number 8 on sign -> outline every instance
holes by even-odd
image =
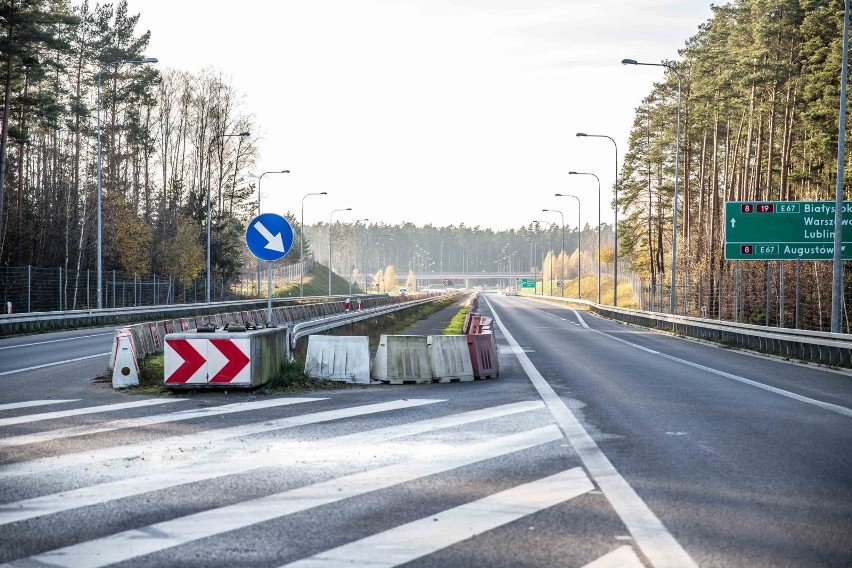
[[[740,248],[741,254],[745,255],[749,255],[753,254],[753,245],[741,245]]]

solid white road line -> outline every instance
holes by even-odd
[[[673,537],[662,523],[615,468],[575,416],[538,371],[524,352],[519,352],[516,356],[535,387],[591,475],[631,533],[639,547],[655,568],[697,568],[697,564]],[[491,309],[496,323],[511,346],[519,347],[517,342],[505,327],[487,296],[483,296]]]
[[[584,328],[629,346],[663,358],[730,379],[802,402],[817,406],[826,410],[840,414],[852,418],[852,409],[842,406],[814,399],[736,375],[666,354],[628,341],[596,329],[591,329],[576,310],[571,309],[579,319]]]
[[[613,551],[586,565],[582,568],[644,568],[644,565],[630,546],[625,545],[618,548]]]
[[[233,475],[264,467],[281,467],[317,459],[327,460],[329,455],[336,455],[340,447],[351,451],[359,447],[373,447],[381,443],[408,436],[415,435],[544,408],[543,402],[538,401],[504,405],[442,417],[346,435],[311,443],[309,452],[304,449],[300,443],[289,443],[277,444],[266,453],[252,452],[250,447],[246,455],[229,459],[223,463],[211,464],[207,460],[197,465],[145,476],[129,478],[102,484],[0,505],[0,525],[97,504],[226,475]]]
[[[40,562],[52,566],[83,568],[97,568],[161,551],[202,539],[212,537],[314,508],[344,500],[505,455],[561,439],[562,435],[554,425],[469,446],[461,446],[437,459],[425,459],[383,467],[183,517],[73,545],[14,562],[9,566],[31,566]],[[304,538],[300,533],[292,538]]]
[[[94,358],[103,357],[111,355],[111,352],[107,352],[67,360],[55,362],[34,366],[2,372],[0,372],[0,376],[4,376],[49,367],[75,362],[86,360]]]
[[[141,444],[105,448],[83,452],[39,459],[0,466],[0,479],[16,476],[51,472],[66,467],[78,467],[85,464],[99,463],[111,460],[144,457],[157,453],[164,455],[174,452],[180,452],[184,448],[199,448],[216,444],[210,449],[223,454],[229,450],[238,451],[246,446],[238,438],[255,434],[261,434],[283,429],[381,412],[403,409],[446,401],[438,399],[407,399],[300,415],[262,422],[212,430],[167,438]],[[219,443],[231,439],[231,445]]]
[[[81,426],[23,435],[0,439],[0,447],[18,446],[84,435],[88,435],[130,428],[138,428],[152,425],[212,416],[216,416],[295,404],[325,400],[318,398],[280,398],[276,399],[244,403],[238,403],[170,413],[107,422],[100,424]]]
[[[497,493],[484,498],[371,536],[287,565],[286,568],[336,568],[341,566],[387,568],[395,567],[412,561],[540,511],[568,501],[595,488],[582,469],[578,467]]]
[[[0,404],[0,411],[23,408],[47,405],[68,403],[73,402],[77,402],[82,399],[65,399],[63,400],[37,400],[14,403]]]
[[[73,416],[115,411],[133,408],[144,407],[161,404],[169,404],[177,402],[183,402],[188,399],[172,399],[157,398],[138,401],[105,405],[87,407],[69,410],[27,415],[23,416],[0,419],[0,427]]]
[[[51,343],[71,341],[81,339],[104,336],[113,336],[115,332],[109,332],[107,333],[103,333],[79,336],[67,338],[50,340],[14,345],[0,347],[0,350],[11,349],[23,347],[38,346]]]

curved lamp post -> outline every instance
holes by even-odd
[[[552,228],[556,224],[545,220],[543,221],[533,220],[533,223],[546,223],[550,226],[548,231],[550,238],[551,264],[550,294],[552,297],[553,268],[553,259],[552,252],[553,248],[552,241]],[[542,294],[544,291],[544,285],[542,285]]]
[[[581,297],[581,250],[580,246],[581,242],[582,225],[581,224],[581,216],[580,211],[581,209],[579,197],[571,194],[562,194],[556,193],[555,197],[572,197],[577,200],[578,206],[578,287],[577,298],[580,299]]]
[[[542,209],[543,212],[554,212],[560,214],[561,222],[561,262],[561,273],[560,277],[564,276],[564,236],[564,217],[563,213],[559,210],[547,209]],[[564,296],[564,282],[560,294],[562,296]]]
[[[678,82],[678,94],[677,117],[675,169],[675,180],[673,210],[673,226],[672,249],[671,274],[670,309],[670,313],[675,314],[676,298],[676,291],[675,287],[676,279],[677,230],[678,193],[679,187],[679,167],[680,145],[681,105],[682,96],[681,75],[674,66],[668,63],[650,63],[638,62],[633,59],[623,59],[621,64],[628,65],[639,65],[664,67],[670,70],[677,76]]]
[[[327,192],[316,192],[312,193],[309,193],[303,196],[302,201],[301,210],[300,233],[300,261],[301,265],[300,272],[300,297],[304,296],[303,280],[304,270],[304,201],[306,197],[316,195],[327,195]]]
[[[332,242],[331,236],[332,222],[332,217],[335,212],[346,211],[350,211],[353,209],[352,208],[344,208],[332,210],[330,214],[329,225],[329,249],[328,272],[328,295],[331,296],[331,276],[332,270],[331,271]]]
[[[205,300],[208,304],[211,300],[210,290],[211,288],[211,227],[212,223],[211,214],[211,183],[208,176],[207,207],[207,218],[206,269],[206,280]],[[220,138],[233,137],[249,137],[251,132],[245,131],[240,133],[215,135],[211,140],[208,150],[208,175],[210,172],[210,152],[214,142]]]
[[[97,112],[97,225],[97,308],[102,309],[102,184],[101,180],[102,174],[101,149],[101,122],[100,118],[101,100],[101,85],[103,72],[110,66],[115,65],[117,67],[123,64],[128,64],[139,65],[149,63],[157,63],[159,59],[151,57],[138,60],[121,60],[110,62],[100,69],[97,76],[97,100],[96,100]]]
[[[605,135],[581,133],[576,133],[577,137],[607,138],[612,142],[615,148],[615,163],[614,192],[614,211],[615,215],[614,226],[614,252],[613,283],[614,287],[613,298],[613,305],[617,307],[618,295],[618,203],[618,149],[615,140],[609,136]]]
[[[258,203],[257,214],[260,215],[261,211],[261,190],[260,192],[261,181],[264,176],[268,174],[283,173],[290,173],[290,170],[281,170],[279,171],[270,171],[264,172],[257,178],[258,182],[257,190],[258,194]],[[257,284],[258,296],[260,292],[261,281],[260,283],[261,275],[261,262],[259,258],[257,260]],[[270,266],[270,271],[271,269],[271,263]]]
[[[601,304],[601,224],[601,189],[600,180],[597,175],[587,172],[580,172],[570,171],[568,175],[588,175],[593,176],[596,178],[598,186],[598,196],[599,200],[598,215],[598,282],[597,284],[598,292],[597,304]]]

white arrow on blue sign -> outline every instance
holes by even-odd
[[[294,236],[292,228],[286,219],[279,215],[271,213],[266,213],[257,216],[249,222],[246,232],[245,240],[251,253],[260,260],[271,261],[277,260],[285,256],[292,247]]]

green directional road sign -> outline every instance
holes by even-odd
[[[829,260],[833,258],[834,238],[835,201],[735,201],[725,203],[725,259],[730,260]],[[841,258],[852,259],[852,230],[844,230]],[[842,226],[852,225],[852,201],[844,201]]]
[[[519,281],[521,289],[522,288],[534,288],[536,287],[536,283],[534,279],[525,278],[521,278]]]

